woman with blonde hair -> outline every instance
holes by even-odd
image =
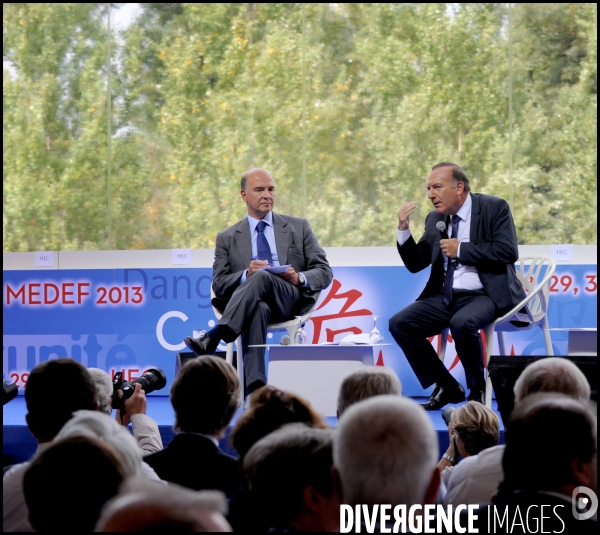
[[[499,438],[499,419],[496,413],[482,404],[475,401],[469,401],[452,412],[449,427],[450,445],[438,464],[442,477],[442,481],[447,485],[452,473],[453,467],[457,464],[459,457],[464,458],[475,455],[486,449],[498,444]]]

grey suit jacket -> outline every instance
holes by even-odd
[[[499,314],[504,314],[520,303],[527,296],[516,274],[514,264],[518,258],[518,247],[516,231],[508,203],[500,198],[482,194],[470,193],[472,200],[470,241],[461,244],[459,261],[463,264],[476,267],[482,284],[487,294],[494,300]],[[446,216],[439,214],[434,210],[426,217],[425,232],[417,244],[412,237],[397,249],[410,272],[417,272],[431,265],[432,267],[429,280],[423,292],[418,299],[422,299],[439,293],[442,287],[444,278],[443,261],[439,243],[441,238],[435,223],[445,220]]]
[[[281,265],[291,264],[296,272],[302,272],[307,280],[309,286],[300,288],[301,300],[297,312],[302,313],[313,305],[320,290],[327,287],[332,281],[333,275],[325,254],[306,219],[273,213],[273,223],[278,257]],[[235,290],[239,285],[243,273],[249,266],[252,254],[249,224],[246,217],[217,235],[215,253],[213,268],[213,289],[216,296],[212,303],[219,309],[223,310]]]

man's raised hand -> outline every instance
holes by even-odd
[[[405,204],[399,209],[398,214],[398,218],[399,222],[398,229],[402,231],[409,230],[409,223],[410,217],[416,209],[416,202],[412,201]]]

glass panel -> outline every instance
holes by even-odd
[[[596,4],[524,4],[514,4],[512,28],[514,132],[514,203],[513,210],[521,242],[530,244],[545,243],[595,244],[597,239],[597,41]]]
[[[511,202],[520,243],[596,243],[596,79],[596,4],[145,4],[4,4],[4,130],[4,251],[109,249],[212,248],[216,234],[245,215],[245,206],[239,194],[241,174],[256,165],[270,169],[278,186],[277,212],[307,217],[324,246],[393,246],[398,207],[412,199],[419,204],[411,224],[417,237],[431,208],[424,185],[432,164],[450,160],[462,165],[471,180],[473,190],[503,197]]]
[[[106,9],[100,4],[12,4],[4,4],[3,109],[3,223],[4,251],[62,250],[67,249],[98,249],[108,247],[107,225],[106,60]]]

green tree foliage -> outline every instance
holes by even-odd
[[[522,4],[515,14],[514,48],[515,58],[515,113],[517,128],[515,152],[515,182],[517,186],[513,210],[521,228],[526,231],[528,243],[597,243],[597,172],[596,153],[597,89],[596,24],[597,4]]]
[[[107,36],[105,4],[5,4],[3,16],[4,33],[3,120],[4,251],[128,248],[142,233],[142,216],[147,196],[147,183],[140,171],[144,143],[117,137],[112,140],[110,207],[108,200],[107,87]],[[119,101],[123,96],[116,65],[111,61],[111,129],[114,133],[119,127]],[[145,240],[135,243],[139,248],[146,245]],[[111,38],[111,49],[116,50],[116,43]]]
[[[109,165],[107,137],[106,4],[4,4],[4,250],[213,247],[216,233],[244,216],[245,206],[238,193],[241,173],[256,165],[272,171],[278,187],[277,211],[308,217],[323,246],[393,245],[397,210],[406,200],[418,200],[414,231],[417,235],[430,208],[424,185],[431,165],[447,159],[461,164],[471,179],[474,190],[509,198],[513,189],[513,211],[521,243],[596,243],[596,4],[514,4],[510,16],[506,4],[304,4],[265,4],[142,4],[142,14],[126,30],[111,38],[111,156]],[[509,95],[512,87],[514,153],[510,150]]]

